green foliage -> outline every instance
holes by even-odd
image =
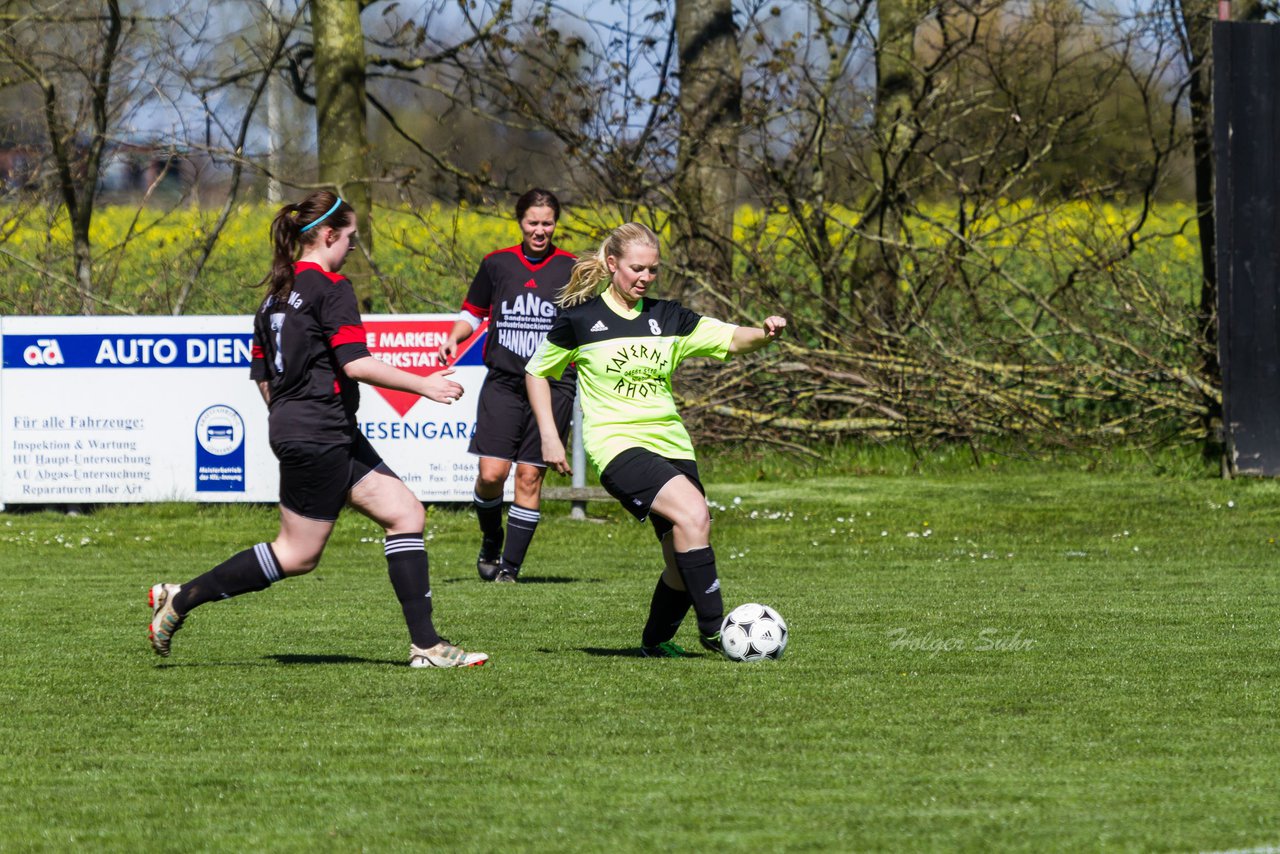
[[[275,211],[264,205],[237,205],[223,229],[206,266],[185,303],[180,303],[183,289],[189,285],[197,250],[217,221],[217,212],[193,208],[154,210],[117,206],[100,209],[94,220],[95,270],[103,300],[101,314],[170,314],[181,305],[183,314],[252,314],[263,296],[262,283],[271,261],[270,224]],[[419,208],[378,208],[374,218],[377,278],[371,288],[373,312],[412,312],[455,311],[481,259],[490,252],[519,242],[520,233],[509,212],[437,205]],[[63,212],[52,216],[40,209],[15,209],[7,212],[9,231],[0,234],[0,270],[6,278],[0,308],[11,315],[77,313],[80,299],[69,283],[70,233]],[[569,251],[584,251],[596,219],[586,211],[580,216],[566,215],[558,235],[559,241]]]
[[[126,850],[180,844],[206,849],[707,850],[1223,850],[1271,845],[1280,834],[1276,725],[1279,598],[1273,573],[1280,527],[1276,483],[1153,477],[1146,467],[1105,475],[1025,467],[1014,473],[956,471],[944,460],[926,463],[927,475],[850,476],[766,468],[766,478],[708,479],[727,602],[762,601],[777,606],[792,626],[791,646],[781,663],[742,666],[705,656],[676,662],[639,659],[634,649],[660,559],[651,531],[612,505],[590,505],[591,522],[572,522],[562,504],[549,505],[526,569],[532,583],[503,588],[474,579],[475,523],[469,511],[432,507],[428,527],[438,625],[454,641],[493,653],[489,667],[463,672],[409,670],[406,638],[372,525],[353,515],[343,517],[317,573],[195,612],[162,661],[145,644],[146,588],[157,580],[182,580],[275,531],[274,509],[248,506],[118,506],[76,518],[46,513],[0,516],[1,628],[0,848]]]
[[[1177,442],[1206,438],[1210,413],[1220,400],[1213,348],[1207,346],[1200,299],[1201,269],[1191,205],[1125,206],[1096,201],[1046,202],[989,200],[965,204],[934,202],[913,205],[903,225],[905,241],[893,299],[877,307],[865,303],[855,258],[857,215],[846,210],[785,210],[739,216],[747,286],[719,294],[753,320],[777,304],[793,322],[773,372],[743,371],[737,399],[754,401],[750,408],[719,399],[708,410],[725,421],[715,435],[740,438],[765,425],[800,435],[909,436],[918,443],[1010,437],[1050,447],[1096,447],[1115,442]]]

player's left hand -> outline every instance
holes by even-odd
[[[763,323],[762,328],[767,338],[772,339],[776,338],[787,326],[787,322],[785,318],[778,316],[770,316],[765,319]]]

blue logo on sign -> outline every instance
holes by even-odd
[[[227,405],[213,405],[204,410],[197,419],[195,429],[196,482],[195,486],[196,492],[245,492],[245,476],[244,421],[236,410]]]

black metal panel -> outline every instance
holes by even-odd
[[[1280,475],[1280,198],[1280,120],[1280,27],[1268,24],[1218,22],[1213,30],[1215,201],[1220,362],[1223,371],[1224,425],[1234,470],[1244,474]]]

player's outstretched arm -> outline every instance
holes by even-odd
[[[570,466],[566,459],[565,449],[559,437],[554,417],[549,381],[544,377],[525,374],[525,381],[531,408],[535,416],[540,431],[543,461],[558,473],[568,475],[572,474]]]
[[[760,328],[740,326],[735,329],[728,351],[733,354],[744,354],[753,352],[767,345],[777,338],[787,324],[786,319],[779,316],[771,316],[766,318]]]
[[[424,377],[404,371],[370,356],[366,356],[354,360],[343,366],[344,372],[352,379],[384,388],[416,394],[437,402],[449,404],[462,397],[464,390],[461,385],[447,378],[453,373],[452,369],[442,370]]]

